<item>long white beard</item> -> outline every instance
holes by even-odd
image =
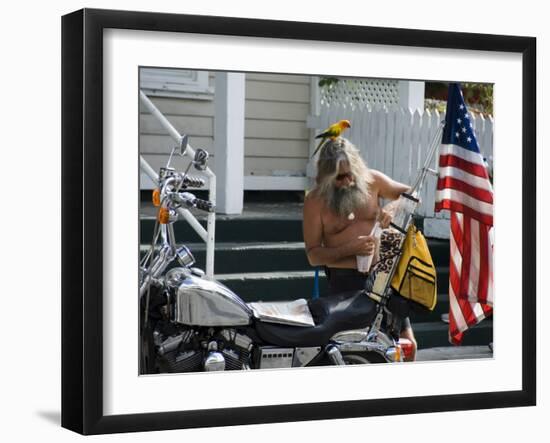
[[[365,206],[367,204],[368,198],[362,189],[354,185],[351,186],[338,188],[334,186],[331,188],[327,197],[329,208],[339,216],[348,218],[350,214]]]

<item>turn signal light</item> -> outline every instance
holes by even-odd
[[[161,202],[160,201],[160,190],[159,188],[155,188],[153,191],[152,196],[152,200],[153,204],[155,207],[159,207]]]
[[[395,349],[395,361],[398,362],[402,361],[402,350],[400,346],[398,344]]]
[[[164,207],[159,208],[159,209],[157,218],[160,224],[168,224],[169,222],[170,217],[169,216],[169,212],[168,208]]]

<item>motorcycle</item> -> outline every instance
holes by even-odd
[[[412,344],[399,339],[401,318],[394,306],[390,284],[392,272],[371,272],[364,290],[340,294],[336,296],[272,303],[246,303],[227,287],[213,279],[208,279],[203,271],[194,266],[195,260],[190,250],[184,245],[177,245],[173,225],[179,219],[178,208],[194,208],[208,212],[216,211],[212,202],[198,198],[188,189],[204,187],[204,180],[187,174],[192,164],[199,170],[204,170],[209,154],[203,150],[198,150],[186,172],[178,172],[168,165],[160,169],[158,187],[153,194],[153,200],[158,209],[151,247],[140,263],[140,323],[141,345],[140,374],[285,368],[332,365],[402,362],[412,350]],[[412,220],[412,215],[418,203],[415,192],[400,196],[392,225],[404,233]]]

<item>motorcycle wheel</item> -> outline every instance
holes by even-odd
[[[375,352],[364,352],[362,353],[343,353],[342,356],[344,361],[346,365],[371,364],[385,363],[387,362],[384,357],[379,354]]]

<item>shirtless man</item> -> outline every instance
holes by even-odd
[[[404,192],[409,190],[409,186],[397,182],[380,172],[367,168],[356,147],[343,137],[325,143],[321,150],[317,164],[316,186],[307,196],[304,203],[304,213],[303,232],[307,256],[311,266],[324,266],[328,281],[330,295],[346,291],[363,289],[367,274],[360,273],[357,269],[356,255],[373,255],[376,262],[378,253],[375,239],[369,235],[378,217],[383,228],[388,226],[391,219],[390,203],[385,210],[381,209],[379,203],[380,198],[395,200]],[[400,336],[409,339],[413,345],[412,359],[414,360],[417,346],[409,319],[405,318]]]

